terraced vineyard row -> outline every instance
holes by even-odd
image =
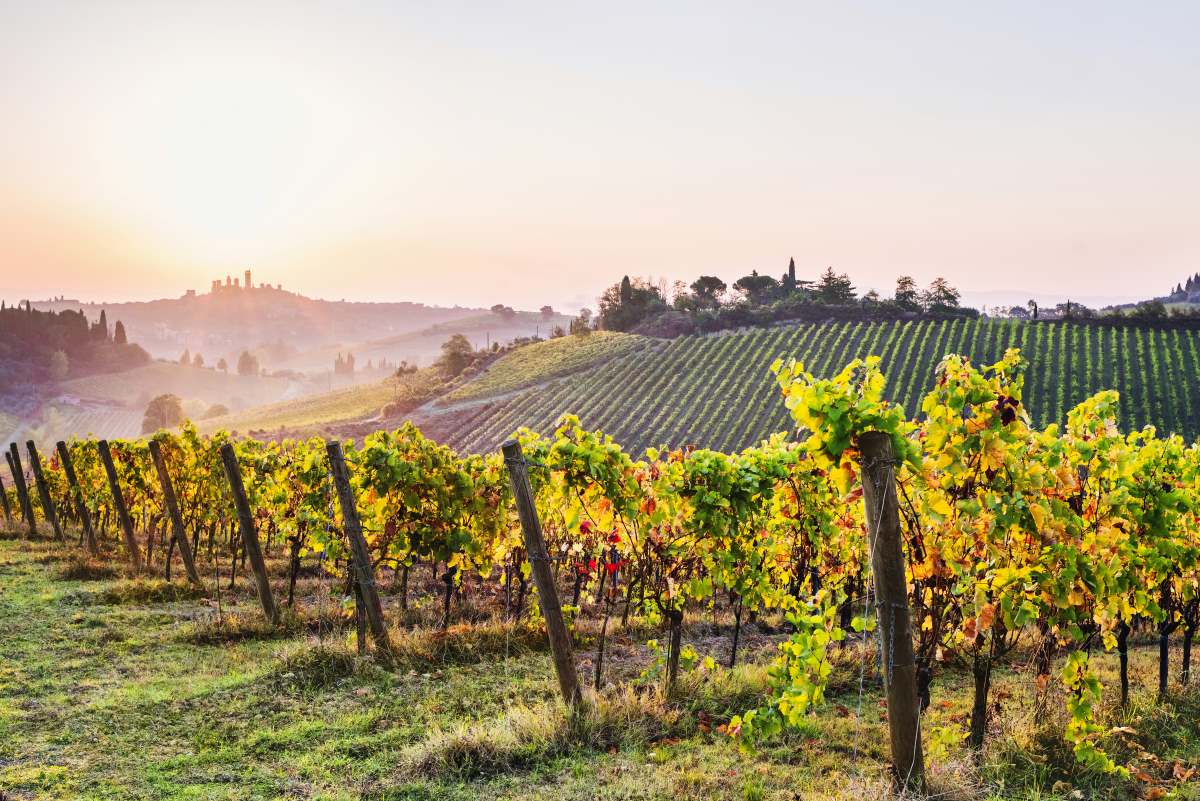
[[[1031,363],[1024,399],[1039,426],[1063,420],[1070,407],[1103,388],[1117,388],[1122,394],[1121,425],[1126,430],[1148,424],[1191,438],[1200,433],[1200,416],[1192,399],[1200,396],[1200,358],[1196,331],[1098,327],[1072,324],[1028,323],[1010,319],[907,322],[810,324],[676,339],[657,349],[629,353],[563,379],[526,390],[496,405],[450,439],[455,446],[468,451],[488,451],[522,425],[547,432],[562,413],[577,413],[585,425],[609,432],[627,448],[638,450],[654,445],[695,445],[728,451],[748,446],[773,432],[789,428],[790,420],[768,368],[775,357],[796,356],[816,375],[827,376],[855,357],[878,354],[889,380],[887,396],[915,415],[941,357],[952,352],[967,354],[977,363],[995,362],[1008,347],[1020,347]]]

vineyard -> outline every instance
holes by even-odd
[[[1164,432],[1191,426],[1183,356],[1164,363],[1163,350],[1192,354],[1192,341],[1174,333],[962,322],[942,325],[819,326],[680,341],[653,352],[642,348],[575,378],[579,410],[590,421],[622,419],[600,386],[641,386],[648,407],[626,430],[654,430],[668,443],[696,434],[663,422],[689,408],[715,425],[746,409],[724,440],[761,439],[746,450],[650,449],[640,458],[570,414],[544,433],[526,429],[500,453],[461,454],[408,426],[370,434],[360,443],[235,440],[225,433],[162,433],[148,440],[61,443],[51,458],[12,445],[3,507],[17,546],[58,541],[76,560],[68,575],[123,571],[110,597],[169,597],[207,610],[189,635],[199,644],[308,634],[354,644],[357,657],[321,644],[278,657],[268,680],[288,689],[299,674],[350,677],[363,667],[418,681],[432,670],[474,661],[506,677],[513,654],[541,652],[536,712],[476,700],[492,717],[481,719],[459,699],[465,724],[452,730],[416,731],[398,707],[371,721],[355,754],[390,760],[364,794],[376,798],[501,797],[490,781],[538,769],[586,777],[598,758],[665,765],[694,749],[731,770],[737,784],[677,776],[646,798],[792,797],[798,782],[835,783],[837,797],[877,797],[889,783],[903,793],[944,792],[967,797],[1195,798],[1200,744],[1190,652],[1200,620],[1200,447]],[[1176,386],[1127,412],[1104,378],[1136,387]],[[769,398],[732,369],[699,382],[705,364],[750,365],[771,377]],[[789,769],[802,752],[820,753],[825,738],[831,762],[804,778]],[[288,778],[320,784],[332,767],[304,762]],[[1014,735],[1014,698],[1026,698],[1030,734]],[[1012,336],[1053,360],[1049,367],[1004,346]],[[379,679],[355,697],[412,692]],[[1122,425],[1157,415],[1167,422],[1163,434]],[[254,588],[235,614],[237,572]],[[981,362],[933,353],[998,351]],[[19,764],[29,753],[10,743],[3,758]],[[800,440],[754,425],[804,430]],[[809,364],[773,357],[823,353]],[[30,676],[4,679],[6,697]],[[25,734],[20,715],[0,722]],[[246,600],[262,610],[251,623]]]
[[[1026,379],[1026,405],[1036,426],[1065,421],[1069,408],[1104,388],[1121,392],[1120,425],[1127,430],[1151,423],[1164,432],[1176,432],[1190,438],[1200,434],[1200,410],[1192,401],[1200,392],[1200,356],[1196,330],[1102,327],[1067,323],[1035,324],[1014,320],[924,321],[917,322],[829,323],[741,331],[719,335],[685,337],[612,358],[563,380],[549,382],[497,402],[464,425],[446,432],[447,443],[470,452],[486,452],[522,425],[547,434],[563,412],[576,413],[587,426],[602,429],[634,453],[652,446],[677,447],[690,444],[721,450],[744,448],[791,424],[765,365],[778,357],[796,357],[818,375],[829,375],[854,358],[876,353],[889,380],[885,395],[914,413],[940,359],[947,353],[964,353],[979,363],[995,362],[1011,347],[1021,348],[1033,365]],[[470,397],[470,383],[459,393]]]

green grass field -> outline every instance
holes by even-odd
[[[631,690],[646,660],[643,640],[658,633],[644,622],[611,632],[609,686],[594,700],[595,710],[572,724],[559,708],[550,661],[540,629],[499,623],[455,605],[478,622],[453,626],[445,635],[424,627],[439,613],[436,598],[424,598],[408,615],[415,628],[401,628],[395,596],[384,593],[398,663],[390,670],[355,655],[337,581],[310,575],[300,580],[301,609],[280,633],[263,626],[246,576],[216,597],[210,576],[206,599],[177,584],[121,577],[119,568],[80,561],[61,546],[5,535],[0,538],[0,616],[5,656],[0,662],[0,794],[7,799],[230,799],[414,800],[529,799],[533,801],[771,799],[874,799],[886,791],[886,732],[872,654],[850,647],[836,659],[830,701],[797,730],[744,754],[719,731],[721,723],[761,698],[772,637],[747,631],[749,663],[732,670],[689,672],[669,702],[653,689]],[[1020,656],[996,673],[997,708],[980,768],[958,747],[931,759],[931,789],[941,797],[957,799],[1135,799],[1157,788],[1182,801],[1200,799],[1200,786],[1170,778],[1200,760],[1200,693],[1175,687],[1165,706],[1153,702],[1155,648],[1147,641],[1133,649],[1134,693],[1130,711],[1122,714],[1111,708],[1115,655],[1095,657],[1106,691],[1105,723],[1127,727],[1104,744],[1145,777],[1128,783],[1079,772],[1058,736],[1061,697],[1038,714]],[[970,673],[949,667],[937,677],[927,726],[962,725],[969,702]],[[729,631],[699,619],[685,628],[685,642],[719,657]],[[589,675],[594,620],[576,623],[577,658],[584,676]],[[276,553],[269,560],[278,593],[284,584],[283,563]],[[320,636],[303,633],[319,619],[334,627]]]
[[[491,397],[573,373],[602,362],[663,345],[663,341],[617,332],[600,331],[584,337],[570,336],[546,340],[519,348],[501,358],[481,375],[443,398],[446,403]]]
[[[222,429],[244,433],[257,430],[273,430],[281,427],[303,431],[314,431],[327,424],[377,417],[385,405],[399,398],[408,398],[433,392],[441,383],[434,371],[427,369],[400,379],[389,378],[383,381],[365,383],[329,392],[297,398],[201,421],[198,426],[204,433]]]

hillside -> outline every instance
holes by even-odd
[[[281,428],[287,429],[290,437],[318,434],[329,424],[378,419],[385,404],[398,402],[411,408],[443,389],[442,381],[436,370],[426,369],[402,377],[367,383],[328,392],[257,407],[201,421],[197,425],[204,433],[222,429],[244,433],[255,431],[276,431]]]
[[[281,425],[305,433],[334,431],[340,436],[356,436],[410,418],[429,435],[465,451],[487,452],[522,425],[547,432],[564,412],[578,414],[586,426],[603,429],[629,449],[640,450],[652,445],[694,445],[731,450],[751,445],[773,432],[790,429],[791,421],[768,367],[776,358],[795,356],[817,375],[830,375],[855,357],[878,354],[889,381],[887,396],[915,415],[940,358],[951,351],[969,354],[977,363],[997,360],[1007,347],[1020,347],[1030,361],[1024,400],[1038,426],[1062,420],[1073,405],[1103,388],[1122,392],[1121,426],[1127,429],[1148,424],[1193,438],[1200,432],[1200,409],[1190,399],[1200,396],[1200,333],[1193,330],[1005,320],[819,323],[744,330],[666,340],[600,331],[588,337],[566,337],[528,345],[504,355],[472,379],[448,389],[425,379],[410,394],[412,412],[381,421],[378,410],[395,395],[382,384],[368,385],[259,408],[204,423],[204,429],[277,430]]]
[[[143,410],[150,398],[163,393],[175,394],[185,400],[197,400],[209,404],[223,404],[234,409],[270,403],[284,398],[294,382],[281,378],[254,375],[244,376],[214,369],[186,366],[173,362],[156,361],[122,373],[92,376],[63,382],[59,388],[62,393],[83,398],[122,403]]]
[[[130,341],[136,341],[157,358],[175,358],[186,349],[203,355],[207,363],[215,363],[219,357],[235,358],[241,350],[281,342],[298,351],[372,340],[421,330],[437,324],[481,314],[479,309],[433,307],[411,302],[351,302],[314,299],[271,286],[257,286],[251,290],[234,288],[153,301],[100,304],[65,300],[33,303],[36,309],[81,310],[92,321],[105,309],[110,319],[123,319]],[[333,358],[319,366],[329,370]],[[281,364],[263,363],[272,370]]]
[[[537,336],[547,336],[555,326],[568,327],[570,318],[557,314],[547,318],[538,313],[519,312],[508,319],[489,313],[467,315],[447,322],[438,323],[418,330],[360,342],[339,343],[300,353],[277,364],[282,368],[305,371],[329,370],[338,354],[352,353],[360,368],[370,361],[379,362],[382,358],[395,365],[403,360],[413,364],[427,366],[439,357],[442,344],[454,334],[462,334],[478,349],[483,349],[494,343],[503,344],[513,340]]]
[[[1200,394],[1200,358],[1196,331],[1020,322],[1011,320],[813,324],[679,338],[657,349],[638,350],[567,377],[532,388],[480,410],[468,428],[438,429],[455,446],[468,451],[488,451],[522,425],[546,432],[563,412],[578,413],[585,425],[605,430],[628,448],[690,444],[727,450],[747,446],[775,431],[789,429],[791,422],[768,367],[776,357],[796,356],[818,375],[830,375],[854,357],[877,354],[889,379],[888,396],[915,414],[941,357],[948,352],[967,353],[977,362],[994,361],[1007,347],[1020,346],[1031,363],[1027,376],[1025,401],[1038,425],[1063,420],[1069,407],[1100,389],[1113,388],[1123,393],[1122,426],[1128,428],[1148,424],[1193,438],[1200,430],[1200,411],[1191,399]]]
[[[648,347],[662,346],[661,340],[617,332],[599,331],[584,337],[572,336],[556,338],[534,343],[517,349],[501,358],[483,374],[443,398],[439,403],[452,403],[490,397],[530,386],[593,366],[602,361],[611,360]]]

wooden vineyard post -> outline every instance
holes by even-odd
[[[187,538],[173,485],[158,441],[152,439],[148,444],[157,472],[173,530],[173,534],[182,557],[189,580],[199,588],[202,583],[195,565],[190,543]]]
[[[525,540],[526,549],[538,595],[542,616],[545,622],[561,693],[564,701],[571,708],[577,707],[582,700],[581,688],[569,633],[565,623],[530,485],[521,446],[517,440],[510,440],[502,444],[502,452],[509,475]]]
[[[10,443],[10,451],[6,454],[13,479],[17,489],[18,499],[31,536],[37,536],[37,526],[33,511],[32,505],[24,475],[19,449],[16,443]]]
[[[242,477],[233,445],[228,442],[221,447],[220,452],[233,497],[243,541],[255,579],[259,598],[265,615],[272,624],[278,624],[278,615],[252,514],[246,494]]]
[[[391,646],[383,617],[382,606],[374,576],[374,572],[367,545],[363,535],[341,443],[336,441],[328,441],[326,447],[330,462],[332,476],[342,512],[345,532],[351,546],[353,566],[359,594],[355,597],[362,599],[362,606],[375,644],[391,659]]]
[[[6,492],[3,480],[0,477],[0,503],[2,503],[6,524],[11,527],[13,524],[13,519],[11,507]]]
[[[890,435],[883,432],[866,432],[860,439],[864,507],[867,521],[879,627],[881,633],[893,769],[897,785],[902,792],[921,794],[924,790],[924,770],[920,728],[920,701],[917,694],[916,671],[895,480],[895,468]]]
[[[31,462],[31,468],[33,472],[44,514],[54,530],[57,539],[64,540],[64,535],[58,519],[45,477],[40,457],[34,442],[31,440],[26,443]]]
[[[56,443],[57,451],[65,473],[77,515],[84,531],[86,544],[90,554],[94,557],[100,555],[94,529],[89,512],[85,503],[82,491],[78,483],[70,453],[64,440]]]
[[[109,443],[105,440],[100,440],[98,444],[99,453],[105,470],[117,515],[121,526],[125,545],[132,565],[135,571],[141,571],[141,564],[140,551],[135,537],[133,524],[124,500],[118,477],[111,454]]]

